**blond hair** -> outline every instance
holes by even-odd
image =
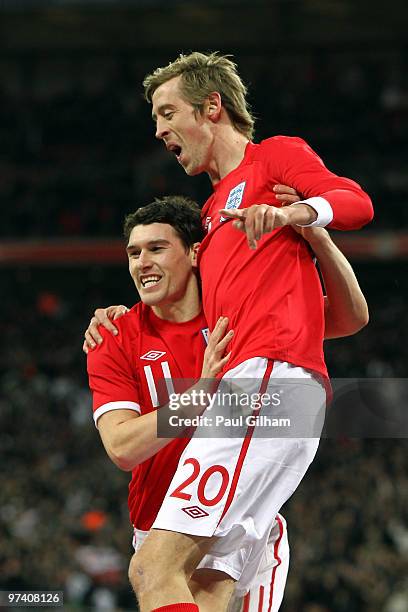
[[[202,114],[205,100],[211,92],[218,92],[221,97],[222,104],[227,112],[232,124],[236,130],[245,135],[248,139],[252,139],[254,131],[254,119],[250,111],[249,105],[246,99],[247,89],[238,74],[236,64],[227,56],[219,55],[217,51],[209,54],[194,52],[187,55],[180,54],[178,58],[164,67],[158,68],[152,73],[146,76],[143,82],[145,98],[151,104],[153,94],[158,87],[174,77],[181,76],[180,91],[183,97],[187,101],[198,111]]]

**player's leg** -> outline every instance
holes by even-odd
[[[204,557],[206,563],[200,563],[200,568],[195,571],[191,577],[188,585],[196,603],[199,606],[200,612],[213,612],[216,610],[223,612],[227,610],[229,601],[235,585],[235,581],[233,577],[227,573],[234,560],[228,560],[225,568],[227,572],[212,568],[214,561],[209,554]],[[140,549],[147,537],[148,532],[135,529],[134,532],[133,545],[136,553]],[[222,566],[217,559],[218,567]]]
[[[206,569],[207,572],[201,575],[205,578],[197,581],[191,589],[197,602],[204,611],[209,607],[210,611],[214,610],[213,600],[220,602],[217,610],[228,610],[228,612],[278,612],[283,598],[289,563],[289,548],[286,522],[283,516],[278,514],[268,539],[258,572],[247,594],[244,598],[240,580],[234,581],[234,590],[228,607],[225,606],[224,590],[222,592],[222,574],[231,581],[231,576],[238,577],[240,569],[240,557],[250,556],[243,550],[221,555],[220,546],[213,547],[200,563],[199,569],[193,575],[192,580],[196,578],[196,573]],[[204,605],[207,601],[207,590],[213,595],[213,599],[208,599],[209,605],[204,608]],[[214,577],[214,585],[205,580],[206,575],[210,578]],[[208,570],[218,568],[216,572],[211,574]],[[199,599],[201,589],[204,595]]]
[[[296,489],[316,451],[318,439],[303,438],[304,429],[302,424],[294,430],[303,434],[301,438],[288,436],[283,438],[256,435],[260,427],[256,423],[244,435],[221,440],[213,438],[199,439],[196,433],[186,448],[155,523],[155,535],[148,545],[149,537],[131,569],[132,582],[141,600],[143,612],[143,597],[154,602],[160,594],[156,607],[183,601],[192,602],[192,595],[187,583],[197,564],[210,547],[213,534],[217,536],[210,553],[221,559],[238,550],[237,560],[239,568],[235,577],[240,579],[243,589],[247,589],[256,577],[274,520],[279,509]],[[275,388],[284,390],[285,404],[295,408],[294,417],[307,415],[308,398],[311,392],[313,404],[321,402],[324,389],[299,368],[290,369],[290,379],[297,373],[309,380],[270,382],[271,374],[287,375],[288,365],[271,366],[266,358],[253,358],[229,372],[237,379],[247,378],[249,390],[262,394],[268,388],[270,398]]]
[[[152,529],[138,552],[132,557],[129,568],[129,578],[138,600],[141,612],[148,612],[160,607],[176,603],[195,603],[193,594],[187,585],[195,569],[210,547],[213,539],[200,536],[194,536],[168,531]]]
[[[201,612],[214,612],[215,609],[222,611],[227,610],[230,597],[235,585],[235,581],[228,573],[218,570],[213,569],[211,561],[206,563],[202,568],[195,571],[191,577],[188,585],[196,603],[199,607]],[[136,529],[134,530],[133,545],[136,553],[141,548],[149,532]],[[211,556],[207,555],[204,558],[206,559]],[[229,570],[229,566],[225,568]]]
[[[211,612],[215,609],[219,612],[226,610],[230,612],[278,612],[282,601],[287,577],[289,562],[289,550],[286,521],[282,515],[278,514],[268,540],[267,546],[256,577],[250,590],[243,598],[240,593],[240,583],[235,581],[228,572],[232,569],[238,570],[236,555],[221,558],[211,555],[211,551],[205,556],[198,569],[194,572],[189,582],[189,588],[193,596],[195,603],[199,606],[200,612]],[[134,545],[137,541],[139,546],[135,546],[136,550],[139,550],[148,533],[139,531],[135,534]],[[224,567],[225,571],[212,569],[215,564],[219,568]]]
[[[227,612],[229,602],[234,589],[235,583],[234,579],[226,573],[212,569],[202,568],[196,570],[190,579],[189,586],[195,601],[199,608],[200,612]]]

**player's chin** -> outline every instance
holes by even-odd
[[[140,298],[142,302],[148,306],[154,306],[160,304],[163,300],[164,299],[163,292],[159,291],[150,293],[143,291],[139,291]]]
[[[191,168],[190,166],[183,166],[183,168],[185,172],[188,176],[193,176],[197,174],[198,174],[195,170],[195,168]]]
[[[203,170],[197,165],[192,164],[194,163],[185,163],[187,164],[183,164],[183,166],[185,173],[189,176],[194,176],[200,174]]]
[[[139,292],[140,298],[143,303],[149,306],[154,306],[158,301],[156,297],[154,295],[148,294],[147,295],[143,292]]]

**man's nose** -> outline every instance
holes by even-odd
[[[158,118],[156,124],[156,130],[155,137],[158,139],[163,139],[166,135],[170,134],[167,126],[163,118]]]
[[[143,269],[148,268],[151,264],[151,259],[149,251],[145,250],[142,249],[137,260],[139,269]]]

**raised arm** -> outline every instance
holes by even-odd
[[[358,229],[372,220],[373,210],[371,199],[355,181],[339,176],[328,170],[321,159],[302,139],[279,136],[262,141],[265,164],[272,183],[277,180],[286,185],[291,185],[304,198],[283,209],[272,204],[259,203],[245,208],[219,210],[221,216],[234,219],[233,226],[246,233],[250,249],[256,249],[258,240],[275,229],[288,225],[310,225],[342,230]]]
[[[282,183],[294,187],[303,197],[302,203],[297,204],[293,207],[301,206],[301,210],[290,218],[289,224],[307,225],[310,221],[301,219],[306,215],[302,210],[305,205],[314,209],[318,217],[312,221],[316,226],[327,227],[334,229],[345,230],[358,229],[371,221],[373,217],[373,209],[370,197],[355,181],[335,174],[326,167],[321,159],[303,139],[279,136],[264,141],[266,149],[270,152],[274,161],[271,167],[272,176],[279,176]]]

